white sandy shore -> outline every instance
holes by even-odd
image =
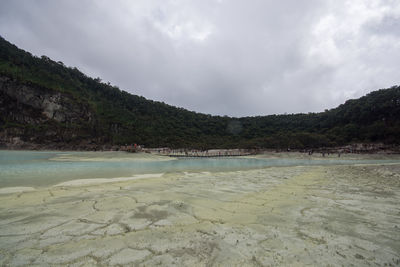
[[[15,193],[26,192],[33,191],[36,189],[32,187],[6,187],[4,188],[0,188],[0,194],[8,194]]]
[[[53,186],[53,187],[68,186],[78,186],[91,185],[107,183],[114,183],[127,181],[134,180],[150,178],[157,178],[161,177],[165,174],[163,173],[156,173],[152,174],[144,174],[136,175],[129,177],[106,178],[99,178],[83,179],[73,180],[61,183]]]
[[[120,162],[141,161],[139,162],[160,161],[164,161],[177,160],[172,157],[161,156],[153,154],[141,153],[114,152],[84,152],[80,153],[61,153],[54,157],[48,160],[55,161],[67,161],[80,162],[78,161],[87,162],[116,162],[114,161]]]

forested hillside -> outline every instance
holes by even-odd
[[[400,143],[400,86],[373,92],[359,99],[350,100],[336,108],[319,113],[281,115],[235,118],[208,115],[194,112],[153,101],[125,92],[116,87],[85,75],[76,68],[67,67],[61,62],[56,62],[45,56],[35,57],[0,38],[0,143],[6,144],[16,142],[38,144],[48,147],[77,148],[92,148],[104,145],[117,145],[137,143],[150,147],[180,147],[206,149],[211,148],[288,148],[310,148],[341,145],[353,142],[381,142],[395,144]]]

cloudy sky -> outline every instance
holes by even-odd
[[[98,77],[131,93],[203,113],[236,116],[323,111],[343,103],[346,99],[359,97],[373,90],[399,84],[400,72],[400,0],[196,0],[26,0],[0,0],[0,35],[21,48],[39,56],[46,55],[57,61],[62,61],[68,66],[76,66],[89,76]]]

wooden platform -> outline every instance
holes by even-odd
[[[253,155],[255,154],[249,153],[243,153],[227,154],[223,153],[217,154],[206,154],[208,153],[202,154],[193,154],[190,153],[186,154],[168,154],[166,155],[170,157],[183,158],[213,158],[232,157],[236,157]]]

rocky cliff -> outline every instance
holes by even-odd
[[[22,83],[6,76],[0,76],[0,146],[4,147],[27,148],[37,147],[60,148],[71,148],[75,147],[83,148],[91,143],[93,137],[91,131],[95,130],[96,125],[94,115],[87,103],[81,103],[70,94],[59,92],[35,85],[27,83]]]

